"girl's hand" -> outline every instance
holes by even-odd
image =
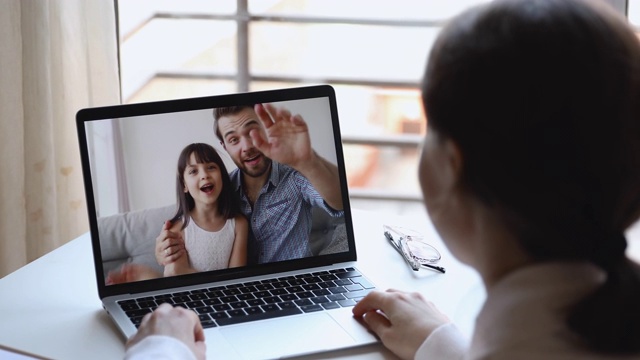
[[[362,318],[369,329],[378,335],[384,345],[401,358],[406,359],[413,359],[418,349],[427,337],[439,326],[451,321],[430,302],[428,302],[418,293],[407,293],[394,290],[387,290],[387,292],[374,291],[358,302],[352,310],[355,317]]]
[[[156,239],[155,257],[159,265],[165,266],[176,261],[186,253],[184,242],[180,234],[169,230],[172,225],[170,221],[166,221],[159,236]]]

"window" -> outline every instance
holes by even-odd
[[[405,0],[387,1],[351,0],[347,2],[336,0],[218,0],[214,1],[194,0],[118,0],[123,103],[127,103],[324,83],[332,84],[336,89],[348,178],[352,200],[390,200],[422,206],[417,176],[419,145],[427,128],[420,100],[419,84],[429,49],[444,21],[465,8],[487,0],[444,1],[438,0]]]

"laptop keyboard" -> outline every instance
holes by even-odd
[[[310,273],[228,285],[118,301],[119,306],[123,309],[134,325],[138,327],[143,317],[163,303],[167,303],[193,310],[198,314],[203,327],[207,328],[305,313],[353,306],[375,287],[354,268],[344,268]]]

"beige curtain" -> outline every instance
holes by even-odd
[[[84,107],[116,104],[120,102],[117,54],[116,20],[114,0],[1,0],[0,8],[0,278],[88,231],[88,226],[75,123],[75,112]]]

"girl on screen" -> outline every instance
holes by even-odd
[[[146,265],[131,263],[125,264],[118,269],[109,273],[106,279],[108,285],[145,280],[167,276],[172,276],[204,271],[209,271],[246,265],[247,253],[248,220],[239,212],[239,203],[231,186],[230,178],[223,161],[218,153],[212,146],[202,143],[194,143],[185,147],[179,156],[176,177],[177,211],[171,220],[166,221],[160,234],[156,240],[156,252],[164,255],[157,260],[164,266],[164,275]]]
[[[212,146],[202,143],[194,143],[185,147],[179,156],[176,177],[177,211],[173,218],[166,222],[160,235],[159,240],[169,237],[170,233],[178,234],[181,243],[164,250],[165,255],[173,255],[174,260],[165,264],[164,276],[172,276],[196,272],[215,270],[246,265],[248,223],[245,217],[240,214],[238,202],[232,189],[230,179],[222,158]]]

